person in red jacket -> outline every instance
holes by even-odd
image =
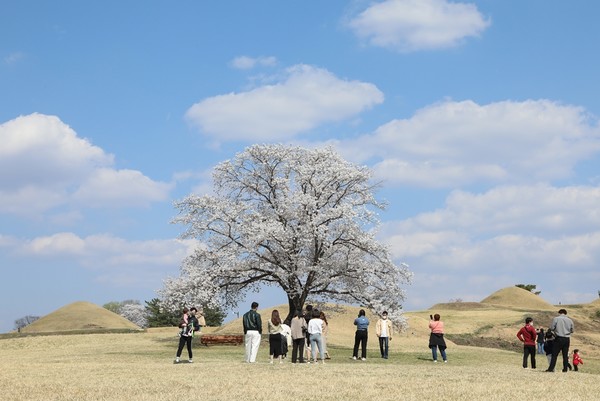
[[[579,350],[578,349],[574,349],[573,354],[573,363],[574,371],[578,371],[578,367],[579,365],[583,365],[583,361],[580,356],[579,354]]]
[[[521,328],[517,334],[517,338],[524,343],[523,368],[527,368],[527,364],[528,356],[531,355],[531,365],[532,369],[536,369],[536,362],[535,358],[536,354],[536,340],[537,334],[535,329],[532,324],[533,320],[531,317],[527,317],[525,321],[525,326]]]

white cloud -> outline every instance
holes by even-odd
[[[263,141],[279,141],[288,139],[314,128],[320,124],[339,121],[350,118],[365,110],[383,101],[383,94],[372,84],[356,81],[349,81],[338,78],[326,70],[304,65],[298,65],[287,69],[285,79],[276,84],[262,86],[246,92],[226,94],[206,99],[194,105],[187,111],[186,116],[189,121],[200,128],[202,133],[219,141],[233,141],[238,140],[250,142]]]
[[[41,237],[35,239],[28,243],[25,248],[28,252],[37,255],[65,255],[70,256],[82,254],[85,246],[85,241],[72,233],[58,233],[51,236]]]
[[[600,132],[596,120],[587,115],[584,109],[575,106],[563,105],[547,100],[531,100],[522,102],[504,101],[481,106],[471,101],[447,101],[418,110],[410,119],[394,120],[380,127],[372,134],[336,144],[345,156],[357,161],[380,160],[374,166],[377,176],[389,183],[406,184],[426,187],[449,188],[476,183],[527,183],[544,182],[569,177],[577,163],[600,151]]]
[[[165,200],[172,185],[153,181],[138,171],[132,170],[117,170],[102,168],[96,170],[88,176],[86,180],[73,195],[74,199],[82,205],[100,207],[110,205],[119,206],[146,205],[151,202]]]
[[[257,66],[262,66],[271,67],[277,65],[277,61],[276,57],[262,57],[254,58],[246,56],[240,56],[233,59],[230,64],[233,68],[238,69],[244,70],[251,69]]]
[[[479,12],[474,4],[449,2],[445,0],[387,0],[374,4],[352,19],[348,24],[357,36],[374,46],[382,47],[402,52],[406,52],[453,47],[459,44],[467,37],[478,36],[491,24],[490,19],[486,20]]]
[[[4,63],[8,65],[17,63],[25,58],[25,53],[21,52],[14,52],[4,57]]]
[[[544,290],[550,302],[569,299],[564,290],[577,287],[577,277],[600,277],[596,264],[600,257],[600,187],[583,186],[558,188],[545,185],[499,187],[481,194],[454,191],[447,199],[445,207],[435,211],[419,214],[403,221],[386,223],[381,234],[389,244],[397,261],[407,261],[415,270],[415,285],[422,290],[431,287],[438,289],[443,298],[434,298],[438,302],[474,294],[482,296],[478,300],[503,287],[520,283],[545,283]],[[464,277],[478,276],[475,287],[460,282]],[[453,292],[444,291],[445,286]],[[418,305],[425,308],[431,305]]]
[[[488,237],[500,234],[523,232],[538,236],[576,235],[595,231],[600,225],[600,187],[581,186],[557,188],[547,185],[537,185],[533,186],[508,186],[494,188],[482,194],[478,194],[462,191],[454,191],[447,197],[444,209],[419,214],[412,218],[402,222],[400,226],[404,232],[426,231],[441,232],[449,230],[470,233],[474,236]]]
[[[59,260],[65,260],[96,272],[98,279],[106,282],[108,277],[112,277],[111,282],[132,283],[146,282],[145,276],[149,274],[153,276],[153,280],[164,276],[167,271],[171,272],[179,266],[181,262],[186,256],[190,255],[198,244],[196,240],[178,240],[174,239],[160,240],[132,241],[106,234],[93,235],[82,237],[70,232],[65,232],[26,240],[0,236],[0,247],[9,245],[24,263],[28,260],[42,260],[47,262]]]
[[[39,114],[33,114],[26,116],[22,116],[0,125],[0,213],[39,214],[58,206],[69,205],[79,201],[85,201],[88,205],[120,207],[144,204],[165,199],[170,189],[168,184],[153,181],[136,170],[114,170],[114,157],[88,141],[78,136],[76,132],[56,117]]]

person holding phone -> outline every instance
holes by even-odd
[[[432,351],[433,362],[436,363],[438,362],[437,357],[437,350],[438,348],[445,364],[447,361],[447,356],[445,351],[447,347],[444,338],[444,323],[440,319],[439,313],[434,315],[430,315],[430,319],[429,327],[431,331],[429,342],[429,347]]]
[[[358,316],[353,323],[358,327],[355,333],[355,341],[353,351],[353,359],[356,360],[358,359],[358,354],[359,344],[361,347],[361,360],[366,362],[366,349],[368,338],[368,329],[369,321],[364,314],[366,314],[364,309],[360,309]]]

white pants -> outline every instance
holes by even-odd
[[[246,358],[246,362],[251,363],[255,363],[261,339],[261,334],[256,330],[248,330],[245,336],[245,344]]]

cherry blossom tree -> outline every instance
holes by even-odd
[[[302,308],[308,296],[362,305],[377,313],[386,310],[397,323],[403,326],[402,307],[405,295],[401,285],[410,283],[411,275],[406,264],[395,265],[388,249],[374,238],[378,222],[376,212],[384,207],[372,194],[378,185],[371,183],[371,170],[348,162],[330,148],[309,149],[279,145],[253,145],[237,155],[234,159],[220,163],[214,170],[214,195],[191,195],[175,204],[180,213],[174,222],[187,226],[182,238],[196,238],[200,244],[193,255],[184,260],[179,277],[167,279],[160,293],[164,302],[173,306],[217,303],[234,307],[247,291],[258,291],[264,284],[282,287],[287,295],[290,315]]]
[[[122,305],[120,311],[120,315],[138,326],[142,328],[148,327],[148,319],[147,312],[145,307],[139,303],[128,303]]]

